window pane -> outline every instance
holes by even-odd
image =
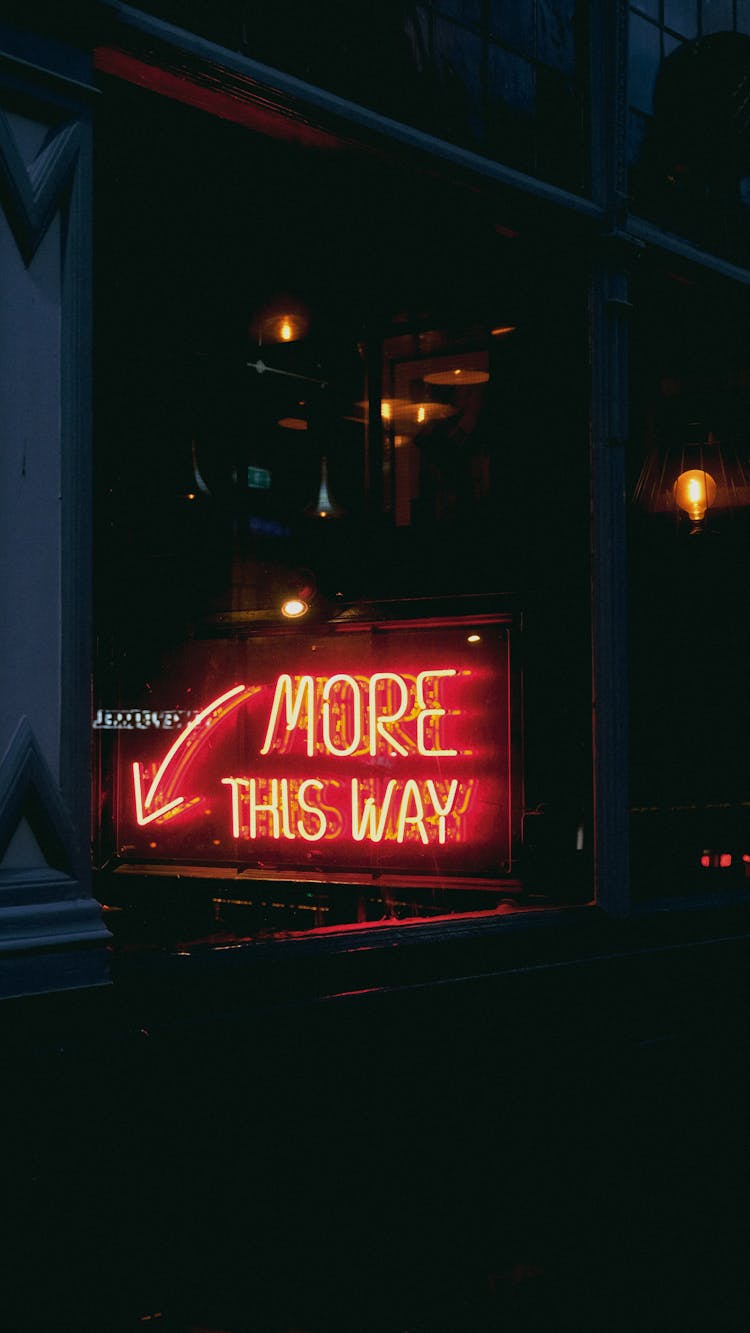
[[[747,37],[725,30],[709,33],[696,42],[663,33],[663,59],[659,65],[655,27],[631,13],[630,30],[630,106],[650,116],[638,157],[630,160],[630,193],[634,212],[654,219],[669,230],[687,236],[699,247],[746,264],[750,255],[750,219],[744,182],[750,175],[750,146],[743,109],[748,66]]]
[[[701,14],[701,29],[703,35],[721,31],[732,31],[734,22],[733,15],[733,5],[732,0],[703,0]]]
[[[489,27],[492,35],[528,56],[532,56],[534,52],[534,15],[533,6],[513,4],[511,0],[489,0]]]
[[[698,33],[698,0],[664,0],[664,25],[685,37],[695,37]]]
[[[537,11],[537,59],[569,75],[573,75],[575,60],[575,40],[576,6],[575,0],[538,0]]]
[[[482,0],[433,0],[433,8],[438,12],[461,23],[478,26],[482,23]]]
[[[495,97],[509,107],[531,116],[534,110],[534,69],[531,63],[499,46],[494,45],[490,48],[489,59],[488,90],[490,98]]]
[[[497,224],[485,201],[434,175],[345,150],[265,140],[195,112],[121,91],[101,115],[97,180],[96,599],[98,658],[93,728],[97,754],[98,890],[123,941],[180,943],[355,926],[586,900],[591,895],[590,706],[586,348],[583,275],[551,261],[541,274],[537,243]]]
[[[631,110],[628,114],[628,132],[627,136],[628,152],[628,162],[630,166],[639,160],[642,151],[648,124],[647,118]]]
[[[481,39],[469,31],[436,17],[433,28],[433,57],[434,67],[440,86],[442,132],[452,138],[479,143],[483,139],[484,123],[482,101],[482,52]]]
[[[630,539],[631,764],[632,784],[632,883],[637,895],[649,897],[704,895],[745,888],[748,876],[747,777],[744,742],[750,728],[750,708],[742,671],[736,669],[749,652],[747,619],[742,613],[750,513],[750,411],[746,301],[650,271],[643,274],[637,290],[638,315],[633,329],[634,377],[632,516]]]
[[[540,172],[545,178],[563,185],[575,168],[576,143],[581,129],[580,121],[581,109],[573,85],[555,70],[540,68],[537,73],[537,160]]]
[[[628,100],[633,108],[648,114],[652,112],[654,89],[661,58],[660,30],[653,24],[648,22],[637,15],[631,13],[629,28]]]

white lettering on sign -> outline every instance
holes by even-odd
[[[440,745],[440,720],[447,714],[438,697],[439,681],[457,675],[455,668],[422,670],[415,678],[392,672],[379,672],[361,679],[344,673],[326,677],[280,675],[277,680],[261,754],[268,754],[272,749],[285,750],[295,729],[303,729],[306,734],[306,751],[309,757],[319,752],[345,759],[366,749],[372,757],[381,752],[407,756],[411,751],[427,757],[454,756],[458,750]],[[405,722],[415,722],[414,735],[406,728]]]
[[[475,780],[443,775],[441,761],[460,752],[447,744],[446,717],[455,728],[460,712],[441,701],[441,687],[459,674],[455,668],[435,667],[412,674],[385,670],[364,676],[342,672],[327,676],[280,674],[274,683],[268,716],[261,723],[259,756],[289,756],[298,746],[300,769],[296,775],[264,772],[265,763],[254,772],[212,777],[228,789],[233,838],[279,842],[337,840],[376,844],[386,841],[426,845],[462,842]],[[184,779],[205,746],[238,710],[262,694],[264,686],[237,684],[214,699],[185,726],[158,765],[132,764],[136,822],[142,827],[180,818],[201,799]]]
[[[337,838],[344,828],[344,818],[332,819],[334,814],[345,815],[344,809],[337,811],[323,805],[323,795],[327,788],[340,786],[315,777],[296,782],[285,779],[229,776],[221,779],[222,784],[230,787],[232,832],[235,839],[269,838],[273,841],[303,839],[313,843],[327,836]],[[350,779],[351,837],[357,842],[379,843],[386,839],[404,843],[412,829],[424,845],[434,842],[445,845],[447,821],[452,814],[458,828],[458,817],[465,812],[466,801],[460,811],[457,806],[459,783],[456,778],[442,784],[429,779],[390,779],[380,797],[364,790],[359,780]]]

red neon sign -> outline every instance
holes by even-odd
[[[328,634],[316,640],[295,636],[189,645],[190,661],[166,672],[147,708],[169,707],[191,718],[175,737],[144,729],[117,732],[115,828],[119,857],[140,862],[171,861],[343,874],[362,871],[491,878],[509,873],[512,857],[517,780],[511,732],[513,704],[509,627],[498,620],[471,636],[463,623],[435,628],[398,627]],[[203,706],[187,706],[197,695]],[[142,700],[132,708],[148,712]]]

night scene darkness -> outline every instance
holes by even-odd
[[[322,0],[318,2],[5,0],[0,17],[0,1024],[5,1077],[2,1327],[21,1333],[639,1333],[748,1327],[745,1029],[750,1018],[750,616],[750,5],[743,0]]]

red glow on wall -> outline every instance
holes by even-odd
[[[154,64],[115,47],[99,46],[94,49],[94,65],[97,70],[228,121],[238,124],[265,135],[319,149],[340,148],[342,140],[282,107],[277,107],[249,80],[236,76],[231,91],[208,85],[184,67],[165,68],[163,64]]]
[[[276,870],[318,870],[328,874],[383,871],[482,878],[509,874],[520,773],[512,736],[513,695],[509,627],[499,620],[483,628],[481,648],[466,641],[466,624],[431,629],[411,626],[309,637],[293,635],[187,646],[177,667],[173,662],[152,690],[148,708],[169,707],[191,718],[175,737],[155,731],[117,731],[115,743],[115,830],[118,856],[131,862],[176,861]]]

